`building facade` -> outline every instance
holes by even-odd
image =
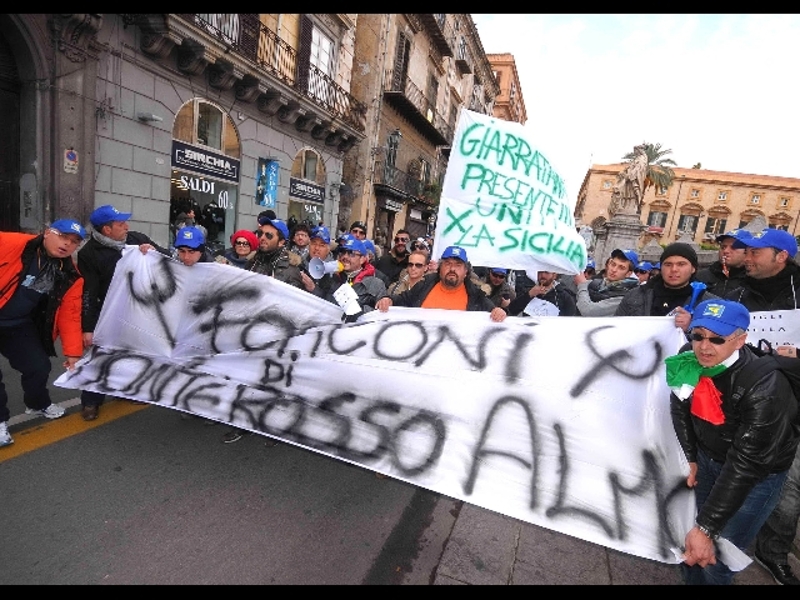
[[[207,228],[212,248],[228,246],[230,234],[238,228],[254,229],[258,212],[272,208],[280,218],[334,223],[338,212],[345,154],[364,139],[366,108],[349,93],[357,16],[340,14],[40,14],[0,16],[0,99],[11,150],[0,167],[3,230],[37,231],[55,218],[74,217],[86,223],[93,208],[106,203],[134,214],[132,226],[165,245],[172,241],[171,226],[177,213],[194,207],[197,220]]]
[[[366,222],[369,236],[384,250],[390,249],[395,231],[403,227],[416,237],[433,231],[439,195],[459,112],[462,107],[492,115],[493,104],[499,91],[472,19],[469,14],[358,14],[351,91],[355,97],[367,107],[366,142],[349,153],[344,160],[344,180],[353,182],[349,206],[343,201],[339,217],[340,228],[346,229],[356,220]]]
[[[735,173],[697,169],[673,168],[675,179],[670,187],[657,189],[653,186],[648,187],[640,210],[641,221],[645,228],[640,239],[640,248],[653,239],[663,245],[671,242],[686,234],[699,244],[712,242],[720,233],[744,226],[760,215],[770,227],[786,230],[797,236],[800,211],[800,179],[763,175]],[[588,170],[579,192],[575,213],[576,225],[588,225],[595,231],[600,230],[609,218],[608,209],[611,199],[611,191],[619,173],[625,168],[625,164],[594,165]]]
[[[495,101],[493,113],[495,117],[509,121],[514,121],[524,125],[527,119],[525,104],[513,54],[508,53],[501,54],[488,54],[487,57],[491,65],[495,79],[499,87],[500,91]]]

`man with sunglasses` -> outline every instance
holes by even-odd
[[[745,552],[758,531],[775,506],[798,446],[800,431],[797,424],[798,405],[789,382],[779,370],[771,371],[737,400],[733,395],[737,388],[737,378],[743,367],[757,358],[745,343],[750,320],[749,311],[740,303],[718,299],[700,302],[694,310],[690,325],[691,349],[665,359],[667,382],[672,391],[670,402],[674,429],[690,466],[686,485],[695,490],[697,513],[694,527],[687,533],[681,570],[687,584],[731,584],[734,574],[717,554],[716,538],[723,537]]]
[[[13,232],[0,232],[0,353],[7,358],[11,367],[20,373],[26,414],[34,414],[53,420],[62,416],[66,413],[62,407],[52,404],[47,384],[51,368],[50,357],[56,356],[54,341],[60,334],[65,358],[64,367],[71,370],[82,354],[83,348],[80,321],[83,280],[71,257],[87,234],[78,221],[60,218],[38,235]],[[0,374],[0,447],[14,443],[6,425],[10,417],[7,393]]]
[[[724,297],[729,293],[742,285],[746,272],[744,264],[745,254],[744,248],[734,246],[738,236],[747,236],[751,234],[745,230],[734,230],[717,236],[715,241],[719,244],[718,255],[718,260],[697,273],[697,280],[706,284],[708,291],[720,297]]]
[[[409,232],[404,229],[399,229],[394,238],[394,244],[392,248],[378,260],[376,267],[389,278],[390,283],[396,282],[399,278],[403,269],[407,268],[409,252],[409,248],[411,237]]]
[[[509,271],[506,268],[488,268],[485,276],[481,280],[490,286],[490,291],[487,295],[494,305],[506,309],[516,297],[516,293],[514,289],[507,281]]]
[[[343,265],[343,270],[330,275],[331,283],[324,298],[335,304],[339,304],[334,294],[342,285],[350,285],[358,298],[358,304],[363,313],[374,309],[378,300],[386,295],[386,286],[375,274],[375,268],[369,261],[365,244],[353,236],[345,239],[339,252],[338,259]],[[348,315],[353,318],[358,315]]]
[[[289,236],[289,230],[287,225],[283,220],[262,215],[258,218],[259,228],[256,232],[259,242],[258,250],[253,258],[246,267],[247,270],[276,278],[280,281],[301,289],[305,289],[300,268],[302,260],[297,254],[289,253],[286,246]]]
[[[737,230],[730,233],[734,237],[733,248],[745,250],[743,263],[746,274],[739,288],[727,294],[726,298],[740,302],[751,311],[793,310],[799,308],[800,296],[800,269],[794,259],[798,251],[796,239],[789,232],[768,228],[751,235],[745,230]],[[800,585],[800,581],[789,566],[788,558],[800,519],[800,450],[793,462],[784,485],[778,505],[769,517],[756,538],[755,559],[770,572],[776,582],[786,585]],[[779,346],[778,353],[796,357],[796,349],[792,346]]]
[[[501,322],[506,319],[506,312],[501,308],[495,306],[485,293],[470,278],[471,269],[469,265],[466,251],[458,246],[449,246],[444,250],[438,263],[438,272],[427,277],[410,289],[390,297],[381,298],[376,305],[376,309],[386,312],[392,305],[410,307],[437,308],[451,310],[488,311],[492,321]]]
[[[641,261],[637,267],[634,271],[634,273],[637,277],[640,285],[647,283],[651,277],[652,265],[649,261]]]

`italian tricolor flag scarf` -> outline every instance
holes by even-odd
[[[726,364],[720,364],[713,367],[702,367],[693,351],[687,351],[665,359],[667,383],[679,399],[685,400],[692,394],[691,413],[695,416],[715,425],[722,425],[725,421],[724,414],[721,407],[722,402],[721,394],[714,385],[711,378],[721,373],[727,369]]]

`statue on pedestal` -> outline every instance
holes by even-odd
[[[634,147],[634,158],[618,176],[617,181],[612,189],[611,201],[608,210],[611,217],[617,214],[624,214],[637,215],[644,195],[644,183],[647,176],[647,171],[649,163],[645,144],[641,144]]]

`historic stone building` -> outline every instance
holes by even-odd
[[[648,188],[640,212],[642,224],[646,226],[640,239],[640,248],[653,239],[664,245],[687,233],[698,244],[711,242],[720,233],[744,226],[758,216],[763,217],[768,226],[784,229],[797,236],[800,211],[800,179],[773,176],[723,172],[698,169],[673,168],[676,176],[672,185],[665,189]],[[597,232],[607,220],[612,187],[625,164],[594,165],[588,170],[578,194],[575,213],[576,225],[590,225]]]
[[[509,121],[514,121],[524,125],[527,119],[525,105],[515,61],[513,55],[509,53],[501,54],[488,54],[487,57],[492,67],[494,76],[501,90],[495,101],[493,113],[495,117]]]
[[[385,249],[391,248],[393,235],[400,228],[408,229],[413,236],[425,235],[434,225],[439,195],[460,107],[490,115],[499,90],[472,19],[469,14],[358,14],[357,21],[351,93],[367,107],[366,141],[348,154],[344,162],[344,180],[353,186],[347,192],[353,204],[346,206],[344,192],[339,221],[341,228],[348,228],[351,222],[361,220],[367,224],[369,236]]]
[[[223,246],[236,228],[254,229],[258,212],[272,207],[280,217],[336,224],[341,192],[350,186],[343,178],[343,157],[365,137],[366,107],[350,94],[357,16],[340,14],[14,14],[0,16],[0,102],[7,149],[0,163],[0,228],[35,232],[57,217],[73,217],[85,221],[97,205],[110,204],[135,214],[131,225],[164,245],[171,241],[170,226],[176,213],[191,206],[209,231],[211,246]]]

